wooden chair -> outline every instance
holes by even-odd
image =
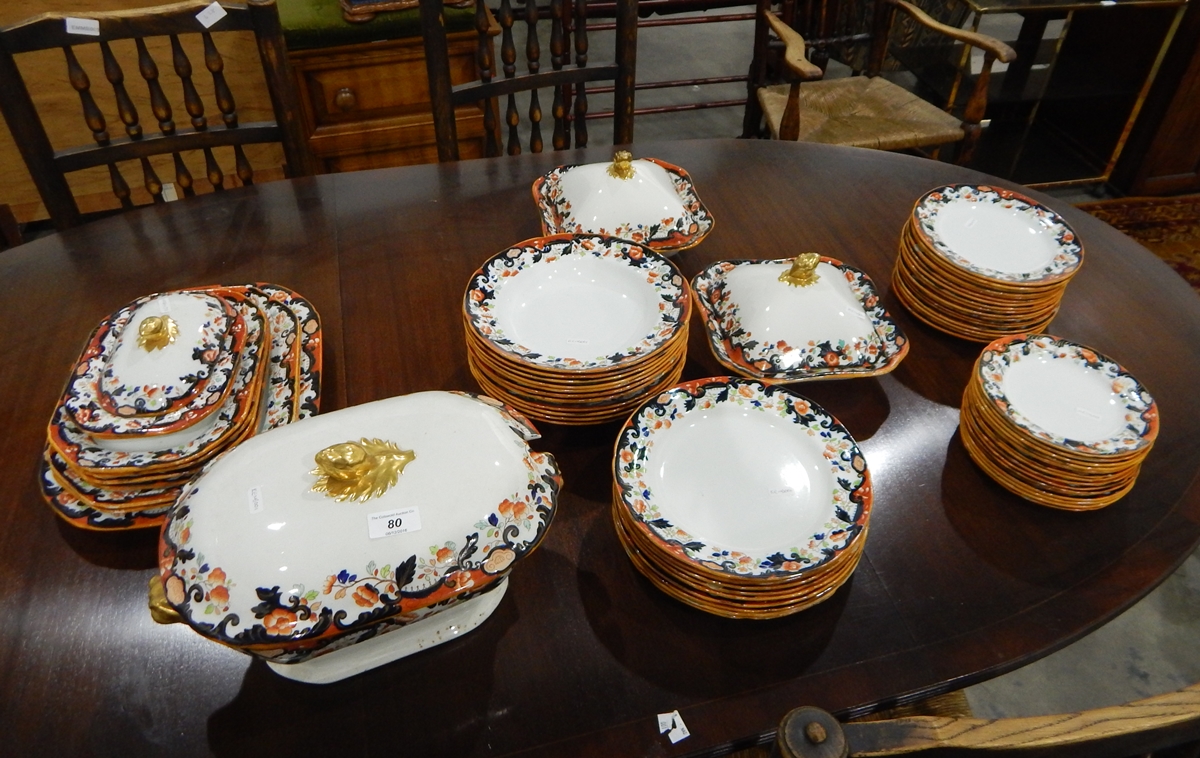
[[[589,67],[587,0],[550,0],[550,71],[542,71],[538,25],[542,12],[534,0],[523,0],[519,15],[511,0],[501,0],[496,18],[500,26],[502,77],[497,78],[491,35],[491,14],[483,0],[476,0],[480,81],[452,87],[448,58],[442,0],[421,0],[421,19],[439,161],[459,160],[454,107],[483,102],[486,156],[521,153],[520,120],[516,97],[517,92],[530,92],[528,150],[541,153],[543,146],[540,88],[553,88],[551,112],[553,121],[552,144],[554,150],[571,148],[573,130],[575,147],[587,147],[588,84],[599,81],[614,81],[614,144],[632,143],[638,0],[616,0],[616,46],[614,63]],[[517,74],[513,26],[518,14],[525,22],[527,35],[525,49],[527,73]],[[496,98],[507,97],[505,120],[508,130],[506,145],[502,145]]]
[[[789,713],[781,722],[772,754],[785,758],[842,758],[858,756],[894,756],[927,753],[938,756],[978,756],[982,758],[1122,758],[1129,756],[1155,756],[1171,758],[1200,755],[1200,684],[1175,692],[1122,705],[1068,714],[992,720],[961,717],[925,716],[841,724],[829,714],[817,708],[799,708]]]
[[[771,137],[888,150],[916,150],[961,142],[956,159],[962,165],[969,161],[979,138],[986,105],[992,64],[997,60],[1008,64],[1016,58],[1011,47],[993,38],[940,23],[906,0],[876,0],[870,30],[832,39],[816,37],[808,39],[770,11],[771,0],[759,0],[754,51],[744,136],[752,136],[764,116]],[[940,108],[880,76],[887,55],[897,11],[902,11],[916,27],[983,51],[983,63],[960,118],[950,115],[958,91],[952,91],[945,108]],[[862,40],[870,44],[865,75],[822,81],[829,49]],[[771,85],[768,80],[771,51],[768,31],[773,31],[783,44],[783,67],[791,84]],[[820,10],[805,15],[824,18],[826,0],[809,0],[809,5],[820,5]]]
[[[185,151],[202,150],[205,174],[215,190],[224,188],[225,175],[212,150],[232,146],[234,171],[242,184],[252,183],[254,172],[243,150],[244,144],[282,142],[286,172],[292,176],[311,175],[314,169],[299,122],[297,104],[274,0],[249,0],[248,4],[222,3],[226,15],[207,29],[196,16],[210,4],[209,0],[192,0],[178,4],[116,12],[68,14],[46,13],[0,30],[0,107],[53,222],[60,231],[84,221],[65,175],[93,167],[108,166],[113,191],[124,209],[135,207],[129,186],[117,163],[136,160],[141,165],[144,187],[155,202],[163,202],[163,185],[149,158],[170,153],[174,159],[174,182],[182,196],[194,195],[193,177],[182,156]],[[19,71],[14,55],[61,47],[65,56],[67,77],[80,98],[84,119],[96,144],[55,151]],[[253,31],[276,120],[268,122],[239,123],[237,105],[223,74],[224,62],[213,41],[214,32]],[[98,44],[104,77],[111,85],[124,137],[113,137],[75,50],[87,44]],[[154,135],[144,131],[112,43],[131,39],[136,48],[137,68],[148,89],[148,101],[160,131]],[[176,115],[159,79],[159,68],[146,44],[149,37],[169,38],[172,68],[179,78],[187,126],[176,126]],[[191,74],[193,66],[180,40],[185,34],[202,38],[204,67],[211,75],[220,122],[211,125]],[[94,35],[68,32],[67,17],[94,20]]]

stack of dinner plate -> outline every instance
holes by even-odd
[[[1029,501],[1056,508],[1075,511],[1099,509],[1120,499],[1134,486],[1141,464],[1155,441],[1159,424],[1157,406],[1147,390],[1118,363],[1087,347],[1048,335],[1009,336],[989,344],[980,357],[962,400],[960,435],[972,459],[997,483]]]
[[[184,486],[209,460],[252,435],[316,414],[319,397],[322,354],[320,320],[312,306],[296,293],[274,284],[207,287],[142,296],[103,320],[90,337],[51,419],[39,479],[45,497],[56,513],[79,527],[94,529],[125,529],[158,526]]]
[[[622,418],[647,398],[677,383],[685,361],[691,300],[686,281],[666,258],[641,245],[599,235],[557,235],[527,240],[490,258],[473,276],[463,303],[469,367],[483,391],[534,418],[569,425],[593,424]]]
[[[987,342],[1001,335],[1040,331],[1056,316],[1063,291],[1082,263],[1083,250],[1070,226],[1057,214],[1033,200],[1011,191],[982,185],[950,185],[931,190],[918,201],[903,230],[891,285],[897,297],[917,318],[940,330],[968,340]]]
[[[693,607],[724,617],[766,619],[796,613],[828,598],[852,575],[864,548],[872,499],[871,480],[863,454],[844,427],[817,405],[779,386],[741,378],[712,378],[681,384],[643,404],[630,418],[618,440],[614,462],[614,521],[620,541],[636,569],[664,593]]]

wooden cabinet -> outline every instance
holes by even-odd
[[[289,52],[299,91],[302,113],[312,152],[327,173],[433,162],[437,159],[422,41],[419,37]],[[477,80],[477,34],[472,30],[449,35],[452,82],[459,83]],[[459,108],[456,113],[461,155],[465,158],[482,157],[484,152],[483,108],[473,105]]]

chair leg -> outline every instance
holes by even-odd
[[[0,236],[2,236],[5,248],[15,247],[23,243],[20,228],[9,204],[0,204]]]

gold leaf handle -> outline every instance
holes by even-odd
[[[149,316],[141,321],[138,328],[138,346],[149,352],[157,349],[161,349],[174,342],[178,334],[178,325],[169,315]]]
[[[618,151],[614,154],[613,161],[607,169],[607,173],[611,176],[623,180],[628,180],[634,177],[635,171],[632,165],[633,156],[629,151]]]
[[[815,252],[807,252],[796,256],[790,269],[779,276],[778,280],[792,286],[807,287],[817,282],[820,277],[816,273],[816,268],[820,261],[820,255]]]
[[[395,485],[405,466],[416,458],[412,450],[403,450],[394,443],[379,439],[361,438],[358,442],[350,441],[328,446],[315,455],[317,467],[309,473],[318,477],[311,491],[324,493],[328,497],[341,501],[352,500],[365,501],[379,497]]]

